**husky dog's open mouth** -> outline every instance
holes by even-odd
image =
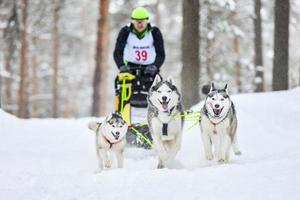
[[[168,105],[171,99],[167,100],[169,101],[162,101],[162,103],[159,99],[159,101],[161,104],[163,109],[166,110],[168,109]]]
[[[224,107],[220,108],[222,109],[217,108],[213,108],[213,111],[216,116],[219,116],[221,113]]]

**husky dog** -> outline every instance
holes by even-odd
[[[182,129],[183,121],[183,117],[180,116],[183,110],[181,100],[181,96],[174,84],[172,77],[168,77],[166,81],[163,81],[161,77],[157,75],[149,91],[148,100],[148,113],[147,117],[150,131],[153,138],[154,146],[158,154],[158,168],[164,168],[168,163],[174,159],[181,146]],[[178,115],[177,118],[173,116]]]
[[[100,123],[98,122],[90,122],[87,127],[92,130],[96,133],[96,147],[99,164],[99,171],[101,172],[103,168],[103,163],[106,168],[111,168],[111,162],[108,153],[112,151],[116,153],[115,154],[117,159],[117,164],[118,168],[123,168],[123,153],[126,142],[126,138],[125,136],[128,129],[128,126],[119,113],[112,113],[106,117],[104,121]]]
[[[238,150],[237,143],[236,133],[237,127],[237,120],[235,108],[233,103],[229,97],[227,90],[227,83],[223,89],[216,89],[212,82],[210,90],[206,98],[203,106],[201,110],[201,122],[200,120],[201,127],[202,137],[206,159],[212,160],[214,155],[217,159],[219,163],[223,163],[229,160],[230,149],[232,146],[235,155],[239,155],[242,153]],[[214,148],[214,154],[212,152],[212,148]]]

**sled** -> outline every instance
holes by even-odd
[[[129,128],[128,132],[126,136],[127,144],[147,149],[152,149],[152,139],[147,122],[147,99],[148,91],[152,84],[154,77],[150,76],[144,76],[143,69],[141,65],[137,65],[130,68],[132,73],[119,73],[115,80],[115,110],[121,113],[124,120],[129,124]]]

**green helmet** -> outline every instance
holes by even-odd
[[[149,19],[149,15],[147,10],[143,7],[138,7],[134,9],[131,16],[131,19],[136,20],[140,20]]]

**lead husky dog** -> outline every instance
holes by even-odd
[[[128,129],[128,126],[119,113],[112,113],[106,117],[102,123],[96,122],[90,122],[88,127],[96,133],[96,147],[99,164],[99,172],[101,172],[103,168],[103,163],[106,168],[111,168],[111,162],[108,153],[110,152],[114,152],[116,156],[117,160],[117,164],[118,168],[123,168],[123,153],[126,142],[125,136]]]
[[[236,133],[237,127],[237,120],[235,108],[233,103],[229,97],[227,90],[227,83],[223,89],[216,89],[212,82],[210,90],[206,98],[203,106],[201,110],[201,122],[200,120],[201,127],[202,137],[206,159],[213,160],[214,155],[221,164],[229,160],[230,149],[232,146],[235,155],[239,155],[242,153],[238,150],[237,143]],[[214,147],[214,154],[213,156],[212,149]]]
[[[148,120],[149,128],[153,138],[154,146],[158,154],[158,168],[164,168],[168,163],[174,159],[181,146],[182,129],[183,121],[183,117],[180,116],[183,110],[181,100],[181,96],[174,84],[172,77],[168,77],[166,81],[163,81],[161,77],[157,75],[149,91],[148,100]],[[179,114],[179,116],[175,117],[173,116]]]

